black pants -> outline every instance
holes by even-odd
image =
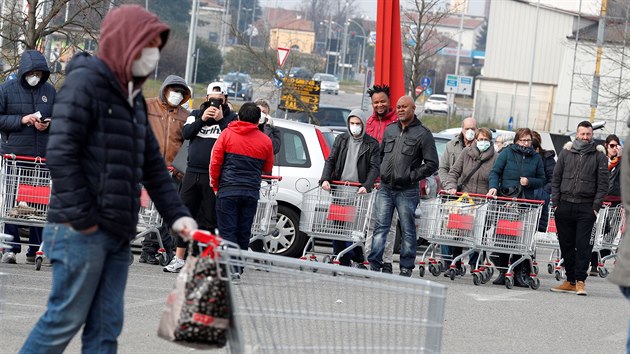
[[[208,230],[212,232],[218,227],[215,207],[216,201],[216,197],[212,189],[209,184],[209,173],[186,172],[180,188],[180,196],[184,204],[188,208],[198,224],[200,229]],[[187,248],[187,243],[181,237],[177,236],[177,247]]]
[[[587,273],[593,246],[591,238],[591,231],[596,220],[596,216],[592,208],[592,203],[579,203],[579,204],[562,201],[555,211],[555,217],[559,243],[568,282],[583,281],[587,278]]]

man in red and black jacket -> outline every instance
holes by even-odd
[[[241,249],[247,250],[251,233],[251,228],[256,212],[259,196],[261,177],[262,173],[271,173],[274,161],[274,156],[272,143],[268,136],[259,130],[257,125],[261,115],[261,111],[255,103],[247,102],[240,109],[238,115],[238,121],[231,122],[225,131],[220,135],[213,148],[210,166],[211,185],[217,197],[216,202],[216,209],[218,225],[220,234],[224,239],[238,244]]]

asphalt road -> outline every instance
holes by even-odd
[[[504,353],[509,352],[532,353],[624,353],[629,313],[628,303],[620,294],[616,286],[601,278],[588,278],[587,283],[588,297],[581,297],[570,294],[556,294],[548,290],[559,283],[546,272],[546,266],[541,264],[541,287],[537,290],[515,288],[509,291],[504,287],[489,284],[474,286],[470,275],[451,280],[442,276],[434,277],[430,275],[426,278],[448,286],[441,350],[445,353]],[[119,340],[119,353],[168,353],[193,351],[159,339],[156,332],[162,308],[176,275],[162,272],[161,267],[136,263],[131,266],[126,294],[124,331]],[[35,271],[33,266],[24,264],[21,257],[17,265],[0,265],[0,272],[7,273],[1,280],[4,293],[3,312],[0,316],[0,341],[3,353],[16,353],[33,325],[44,310],[51,284],[51,268],[45,266],[39,271]],[[80,353],[80,344],[78,335],[69,346],[67,353]],[[291,297],[291,306],[308,307],[310,303],[298,297]],[[282,279],[278,279],[274,286],[289,296],[293,292],[284,290]],[[397,302],[397,297],[391,295],[391,304]],[[368,300],[370,292],[359,295]],[[546,254],[539,254],[540,260],[546,259]],[[248,286],[245,278],[242,286]],[[372,306],[389,306],[384,304]]]

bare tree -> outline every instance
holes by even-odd
[[[411,91],[411,94],[415,101],[419,95],[415,93],[414,88],[419,82],[424,73],[429,69],[434,57],[442,49],[448,45],[450,39],[438,32],[436,27],[446,18],[453,14],[453,10],[446,8],[441,0],[409,0],[412,4],[413,10],[404,12],[401,21],[411,25],[403,27],[403,53],[406,53],[408,59],[405,64],[405,78]]]
[[[114,5],[114,1],[110,0],[29,0],[25,2],[16,0],[3,0],[0,15],[0,35],[2,55],[6,70],[4,71],[5,75],[16,68],[22,51],[28,49],[36,49],[44,52],[54,68],[58,67],[56,62],[78,50],[94,50],[100,24],[107,11]],[[52,41],[59,41],[58,47],[52,48]]]

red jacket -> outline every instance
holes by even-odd
[[[380,143],[378,144],[382,143],[382,139],[386,128],[389,124],[397,122],[398,120],[395,109],[390,108],[390,110],[383,119],[379,119],[375,112],[368,119],[366,125],[366,133],[374,138]]]
[[[240,121],[232,121],[220,135],[213,147],[209,169],[211,180],[211,185],[214,191],[222,196],[239,195],[251,195],[258,198],[262,172],[270,173],[274,163],[273,147],[270,138],[259,130],[256,124]]]

